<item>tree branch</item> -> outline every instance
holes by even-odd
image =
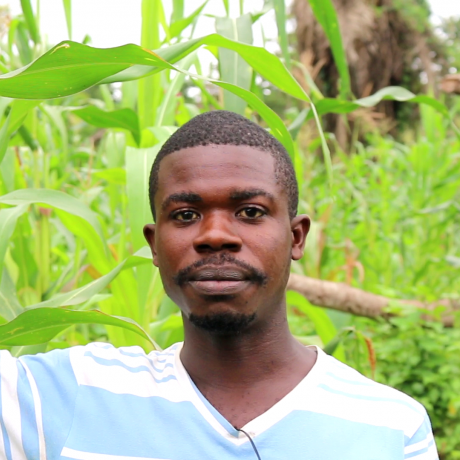
[[[370,293],[357,288],[351,287],[346,284],[321,280],[291,273],[286,289],[294,291],[302,295],[313,305],[349,313],[358,316],[362,316],[371,318],[391,316],[384,309],[392,302],[396,302],[403,305],[412,306],[429,310],[433,310],[439,306],[443,306],[447,308],[442,317],[443,324],[447,327],[452,327],[454,323],[454,319],[453,312],[460,309],[460,302],[449,299],[442,299],[438,301],[428,303],[416,300],[398,299],[392,299],[382,296]]]

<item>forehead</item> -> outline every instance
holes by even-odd
[[[231,189],[257,188],[265,190],[272,194],[275,198],[283,192],[277,181],[275,174],[275,160],[270,153],[248,146],[218,145],[208,145],[206,146],[198,146],[177,151],[165,156],[160,163],[158,178],[158,191],[157,196],[160,200],[171,193],[182,191],[216,194],[220,192],[226,193]]]

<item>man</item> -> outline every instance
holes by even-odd
[[[151,172],[150,197],[155,223],[143,229],[168,294],[182,310],[186,340],[162,352],[145,353],[138,347],[117,349],[107,344],[96,344],[16,359],[2,351],[0,397],[1,405],[0,458],[11,460],[36,459],[125,460],[144,459],[179,460],[229,459],[296,460],[397,460],[405,458],[429,460],[438,458],[425,408],[406,395],[372,381],[314,347],[304,347],[291,336],[286,320],[285,293],[291,259],[301,259],[310,223],[308,216],[296,215],[298,194],[292,163],[282,145],[261,128],[241,116],[220,110],[196,117],[173,134],[157,156]]]

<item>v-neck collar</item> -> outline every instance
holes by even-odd
[[[253,438],[259,435],[274,425],[299,407],[299,400],[314,398],[313,394],[324,372],[325,362],[328,356],[318,347],[314,345],[310,348],[315,348],[317,352],[317,358],[315,363],[309,372],[289,393],[276,403],[269,409],[249,422],[241,428]],[[237,446],[249,441],[245,434],[235,429],[227,419],[207,400],[194,383],[182,363],[180,357],[180,353],[182,349],[183,342],[175,348],[175,366],[179,383],[182,385],[186,394],[186,399],[192,402],[195,407],[207,422],[223,437]],[[305,402],[301,405],[305,408]]]

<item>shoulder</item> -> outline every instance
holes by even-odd
[[[140,346],[123,347],[117,348],[110,344],[104,343],[92,343],[82,347],[73,347],[70,352],[70,359],[78,384],[102,388],[115,393],[137,394],[141,396],[148,396],[160,384],[177,380],[175,363],[182,344],[178,343],[162,351],[153,351],[147,354]]]
[[[409,396],[395,389],[371,380],[352,368],[327,355],[321,351],[318,356],[319,367],[316,382],[318,390],[333,406],[337,415],[347,419],[372,425],[386,427],[392,429],[402,430],[407,437],[411,438],[424,422],[427,417],[425,408],[418,402]]]

